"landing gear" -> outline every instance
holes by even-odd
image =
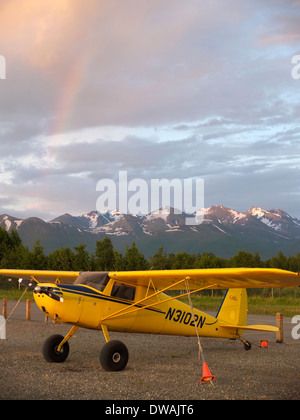
[[[128,350],[124,343],[116,340],[107,341],[100,353],[100,363],[103,369],[107,371],[121,371],[126,367],[129,357]],[[42,352],[45,360],[50,363],[61,363],[65,361],[69,354],[69,347],[68,340],[75,333],[78,328],[77,326],[73,326],[69,332],[64,338],[62,335],[53,335],[46,339],[43,345]],[[106,340],[109,340],[109,337],[107,327],[102,327]]]
[[[244,344],[244,348],[246,351],[251,350],[251,343],[247,341],[245,341]]]
[[[69,338],[73,336],[73,334],[77,331],[78,327],[77,326],[73,326],[67,335],[64,337],[61,335],[52,335],[46,339],[43,345],[42,351],[44,358],[47,362],[53,363],[60,363],[64,362],[67,358],[69,354],[69,346],[68,342]]]
[[[244,339],[239,336],[237,338],[244,344],[244,348],[246,351],[251,350],[251,346],[252,347],[250,342]]]
[[[124,343],[116,340],[113,340],[106,343],[103,347],[100,353],[100,362],[103,369],[107,371],[119,371],[123,370],[126,366],[129,358],[128,350]]]
[[[69,353],[69,346],[68,342],[64,343],[63,346],[62,345],[58,351],[58,349],[61,342],[63,341],[64,337],[60,335],[53,335],[49,337],[48,337],[44,343],[43,345],[42,352],[45,360],[50,363],[60,363],[64,362],[67,358]]]

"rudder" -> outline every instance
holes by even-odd
[[[247,297],[247,292],[245,288],[241,288],[239,289],[228,289],[221,304],[216,317],[217,318],[226,324],[233,325],[246,325],[247,323],[248,302]]]

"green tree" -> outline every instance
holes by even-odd
[[[195,261],[194,268],[222,268],[227,266],[228,262],[224,259],[217,256],[212,253],[204,253],[203,255],[199,255],[197,256]]]
[[[74,271],[74,264],[73,266],[74,259],[74,255],[70,248],[68,247],[64,247],[66,248],[61,248],[50,253],[48,259],[48,268],[51,270]]]
[[[292,256],[288,258],[288,266],[290,271],[296,272],[300,272],[300,254],[299,252],[296,256]]]
[[[29,261],[29,253],[28,248],[23,246],[22,241],[18,233],[15,229],[12,229],[11,232],[7,232],[4,228],[0,227],[0,267],[5,268],[30,268]]]
[[[241,250],[234,256],[230,259],[230,266],[233,267],[243,267],[247,268],[256,267],[262,267],[263,265],[258,253],[257,252],[254,256],[252,253]]]
[[[270,267],[272,268],[276,268],[280,269],[287,270],[289,269],[289,265],[287,257],[281,252],[283,251],[279,251],[278,255],[274,257],[271,257],[270,262]]]
[[[112,243],[110,239],[106,237],[101,241],[96,241],[96,246],[94,260],[94,266],[96,271],[109,271],[114,269],[116,261],[115,259],[116,257],[115,251]]]
[[[193,268],[194,266],[195,261],[195,257],[193,254],[189,254],[185,251],[181,252],[177,252],[174,259],[172,266],[173,269],[186,269]]]
[[[24,247],[22,243],[21,244],[16,246],[13,248],[8,248],[5,253],[5,254],[2,259],[1,263],[1,267],[3,268],[22,269],[29,269],[31,268],[30,257],[30,253],[27,247]]]
[[[114,265],[113,270],[120,271],[126,270],[126,262],[121,253],[120,253],[115,250],[114,253]]]
[[[150,258],[150,265],[153,269],[158,270],[163,270],[168,268],[168,259],[167,254],[163,251],[163,247],[160,247],[156,253],[152,256]]]
[[[34,246],[33,251],[29,252],[29,259],[28,257],[30,267],[31,269],[40,270],[44,270],[48,268],[48,260],[44,253],[44,249],[42,245],[41,244],[39,239],[37,239]]]
[[[90,262],[89,253],[85,250],[86,246],[85,244],[81,244],[79,245],[74,247],[74,248],[76,252],[74,256],[73,254],[73,269],[77,271],[89,271],[90,269]]]
[[[14,247],[18,247],[18,246],[22,245],[22,241],[16,229],[12,229],[9,235],[10,245],[10,246],[14,248]]]
[[[0,227],[0,260],[1,262],[5,254],[9,248],[11,243],[10,240],[9,234],[6,230],[6,229],[1,226]]]
[[[131,247],[126,246],[125,261],[126,266],[126,270],[130,271],[141,270],[145,270],[149,269],[149,264],[142,253],[140,252],[136,246],[135,242],[133,242],[131,246]]]

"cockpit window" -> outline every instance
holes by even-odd
[[[116,282],[115,282],[112,288],[111,295],[112,296],[128,300],[134,300],[136,288],[133,286],[129,286],[122,283]]]
[[[75,281],[74,284],[80,284],[92,287],[100,291],[104,291],[105,288],[109,280],[108,272],[82,272]]]

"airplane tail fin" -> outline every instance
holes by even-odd
[[[238,333],[240,336],[244,330],[263,331],[274,332],[279,331],[277,327],[266,325],[247,325],[248,302],[247,297],[247,293],[245,287],[240,289],[228,289],[221,304],[218,312],[216,317],[220,320],[220,327],[235,329],[235,331],[239,330]]]
[[[222,321],[226,324],[235,325],[246,325],[247,321],[248,303],[247,298],[247,294],[246,289],[242,288],[238,289],[229,289],[227,290],[216,317],[221,321]]]

